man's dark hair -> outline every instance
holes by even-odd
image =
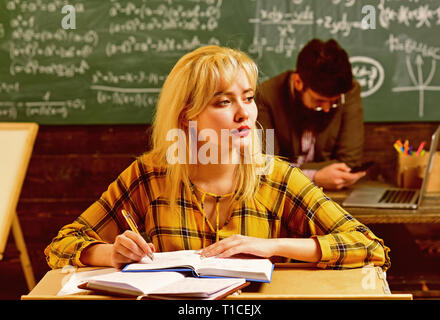
[[[304,89],[309,88],[321,95],[328,97],[332,97],[349,91],[352,87],[352,71],[348,56],[345,50],[341,48],[339,44],[333,39],[324,42],[318,39],[313,39],[300,51],[297,60],[296,70],[304,84]]]

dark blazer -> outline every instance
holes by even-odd
[[[335,110],[335,114],[328,126],[316,135],[315,150],[315,162],[306,163],[300,168],[307,169],[319,169],[331,163],[340,162],[345,162],[348,166],[353,167],[362,164],[364,134],[363,111],[361,97],[360,98],[361,88],[358,81],[354,80],[354,87],[345,94],[345,104]],[[285,157],[294,162],[300,154],[300,136],[293,128],[293,119],[295,115],[292,108],[294,96],[289,87],[289,78],[293,71],[287,71],[258,85],[255,98],[258,108],[258,120],[265,129],[273,128],[275,132],[274,154]]]

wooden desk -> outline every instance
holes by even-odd
[[[386,281],[380,268],[371,268],[365,273],[362,269],[340,270],[320,270],[313,268],[302,268],[292,267],[292,264],[277,264],[275,268],[271,283],[260,283],[254,282],[239,295],[230,295],[227,300],[262,299],[292,300],[297,299],[363,299],[386,300],[412,300],[412,294],[391,294]],[[69,275],[58,269],[49,271],[31,292],[27,295],[22,296],[22,300],[61,299],[74,299],[89,300],[116,299],[114,297],[99,295],[93,295],[89,292],[65,296],[57,296],[58,291],[62,288],[63,278]],[[383,278],[378,278],[377,282],[365,281],[369,271],[378,272]],[[90,270],[95,268],[80,268],[78,272]]]
[[[348,207],[343,209],[346,210],[364,224],[383,223],[440,223],[440,194],[430,194],[423,199],[420,208],[416,209],[397,209],[363,208]],[[384,183],[372,181],[361,181],[353,186],[340,191],[329,191],[325,192],[331,199],[340,204],[344,201],[347,196],[356,188],[365,186],[374,187],[381,187],[386,186],[390,187],[390,185]]]

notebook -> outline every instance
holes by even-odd
[[[396,188],[363,187],[354,190],[345,200],[342,205],[346,207],[363,207],[386,208],[418,209],[425,194],[433,164],[433,160],[438,147],[440,132],[440,125],[432,136],[428,161],[423,180],[420,190],[416,189]]]
[[[200,278],[188,277],[183,273],[176,272],[138,273],[113,272],[93,277],[77,286],[80,288],[113,295],[142,298],[159,299],[191,299],[212,300],[222,298],[244,287],[248,284],[245,279],[231,278]]]
[[[141,263],[135,263],[127,265],[121,272],[141,272],[174,271],[191,271],[195,277],[223,277],[244,278],[248,281],[270,282],[272,275],[274,266],[269,259],[257,258],[218,258],[214,257],[202,258],[198,252],[194,250],[179,250],[179,251],[155,253],[153,262],[147,256],[141,260]]]

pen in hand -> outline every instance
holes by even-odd
[[[127,211],[122,209],[121,211],[123,216],[128,224],[131,230],[136,233],[140,235],[140,232],[139,232],[136,224],[130,213]],[[148,257],[153,261],[154,260],[154,256],[152,252],[151,251],[147,253]]]

